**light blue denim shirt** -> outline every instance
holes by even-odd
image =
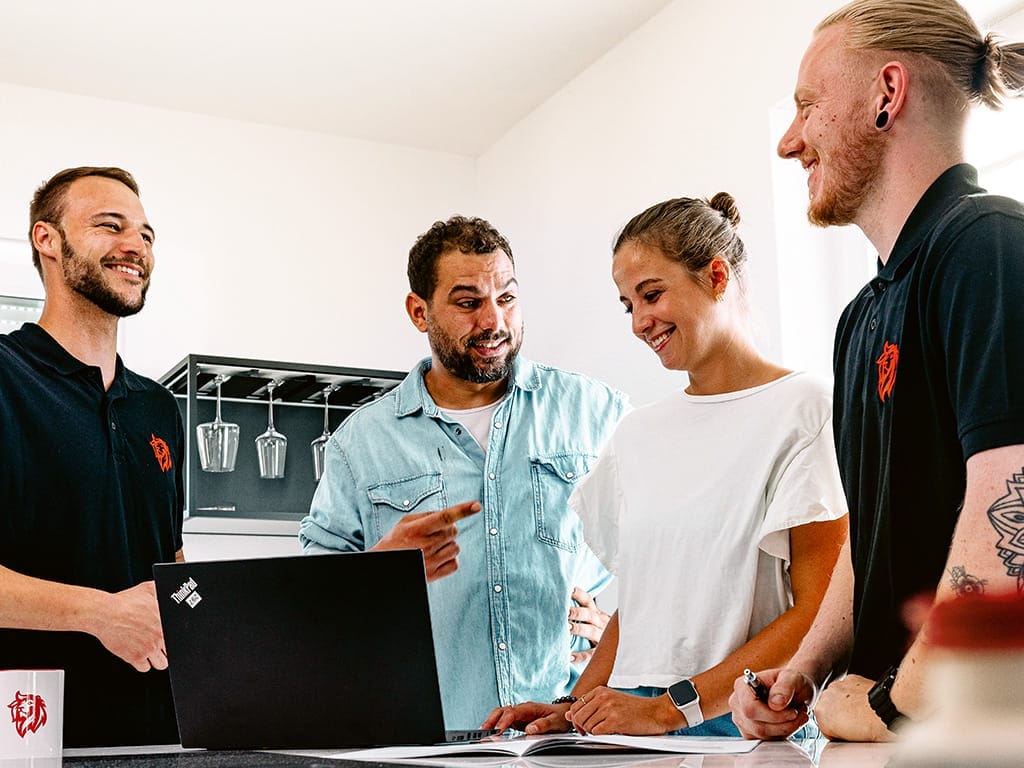
[[[327,445],[325,470],[299,534],[305,553],[323,548],[352,551],[371,548],[405,513],[439,510],[462,501],[479,500],[483,510],[459,522],[459,569],[429,586],[432,626],[447,728],[476,728],[493,708],[528,700],[548,701],[569,691],[579,673],[568,661],[574,645],[567,617],[574,585],[597,594],[611,578],[583,541],[581,523],[566,501],[574,487],[595,461],[628,405],[624,395],[587,377],[519,359],[515,362],[508,395],[495,411],[486,454],[463,426],[444,415],[428,394],[423,379],[431,360],[422,361],[393,391],[354,412],[336,431]]]

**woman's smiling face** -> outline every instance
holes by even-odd
[[[704,281],[690,273],[683,265],[667,257],[658,248],[635,241],[627,241],[620,246],[613,259],[612,275],[627,313],[631,315],[633,333],[656,353],[664,366],[674,370],[691,371],[700,364],[714,347],[717,312],[710,285],[710,278]]]

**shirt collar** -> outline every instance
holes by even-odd
[[[880,266],[877,276],[891,281],[911,259],[936,224],[946,213],[952,205],[966,195],[984,192],[978,185],[976,168],[968,164],[957,164],[948,169],[937,178],[923,195],[911,213],[900,232],[891,254],[885,265]]]
[[[37,360],[62,376],[69,377],[85,371],[96,370],[96,367],[83,362],[73,356],[48,333],[37,324],[29,322],[22,325],[16,333],[22,346]],[[123,387],[136,392],[145,389],[140,377],[125,368],[119,354],[116,360],[115,376],[110,389],[111,394]]]
[[[440,416],[440,411],[427,390],[424,380],[424,375],[432,366],[431,358],[426,358],[418,363],[409,374],[395,390],[396,396],[395,414],[398,418],[415,414],[422,410],[425,415],[435,417]],[[532,391],[540,388],[541,380],[534,364],[521,356],[517,356],[513,363],[509,394],[514,389]]]

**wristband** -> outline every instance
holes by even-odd
[[[890,692],[899,671],[899,666],[897,665],[889,668],[868,692],[868,702],[872,709],[890,731],[895,731],[901,723],[907,719],[905,715],[898,710],[890,699]]]

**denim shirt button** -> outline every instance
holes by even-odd
[[[495,422],[494,424],[494,428],[498,429],[502,428],[503,425],[502,422]]]
[[[499,642],[497,646],[499,650],[503,651],[507,649],[506,643],[502,642]]]
[[[499,584],[494,586],[494,592],[499,593],[502,591],[502,586]]]
[[[575,473],[571,471],[570,471],[566,473],[566,477],[571,479],[571,478],[575,477]]]
[[[489,479],[494,480],[496,476],[495,473],[489,473],[489,476],[488,474]]]
[[[497,535],[498,531],[498,529],[492,527],[489,531],[490,535]]]

